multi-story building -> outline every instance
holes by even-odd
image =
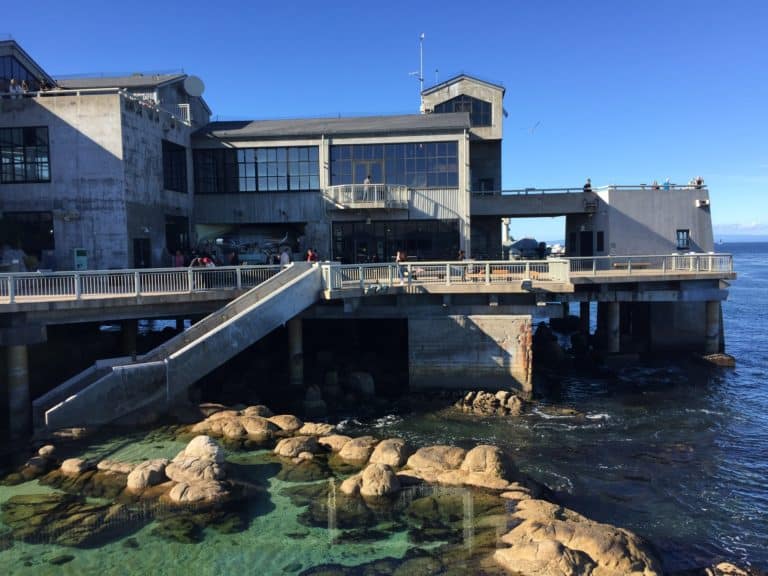
[[[51,78],[14,40],[0,43],[0,207],[5,268],[57,269],[168,266],[176,249],[239,253],[241,262],[262,263],[287,247],[297,259],[310,247],[323,259],[347,262],[391,261],[399,249],[411,260],[454,259],[461,249],[469,258],[496,259],[502,258],[502,218],[566,216],[564,235],[569,256],[584,256],[713,250],[707,189],[687,186],[662,189],[611,186],[588,193],[542,193],[534,188],[502,195],[503,87],[462,74],[423,91],[420,114],[345,118],[211,122],[200,79],[184,74],[137,74],[115,77]],[[24,82],[27,92],[11,92],[11,78]]]
[[[184,74],[137,74],[121,77],[66,78],[54,80],[13,41],[0,42],[0,92],[6,92],[0,103],[0,211],[2,215],[2,242],[7,253],[24,253],[24,260],[5,261],[5,267],[34,269],[115,268],[156,266],[169,262],[167,252],[188,246],[193,203],[191,133],[209,121],[210,111],[202,97],[201,80]],[[10,92],[10,76],[27,79],[27,91]]]

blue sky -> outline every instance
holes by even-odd
[[[200,76],[206,84],[205,99],[221,120],[416,113],[419,105],[417,79],[407,73],[419,70],[419,34],[424,31],[424,86],[463,72],[506,86],[503,161],[503,188],[579,186],[590,176],[594,185],[646,183],[656,179],[684,183],[701,174],[710,188],[716,234],[768,234],[768,2],[763,0],[609,0],[483,1],[315,1],[123,2],[45,1],[4,3],[0,34],[17,40],[40,65],[53,75],[179,70]],[[515,222],[513,235],[556,239],[563,226],[557,220]]]

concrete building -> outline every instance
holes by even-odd
[[[460,250],[477,259],[502,259],[502,220],[515,217],[566,216],[564,236],[569,257],[713,250],[708,191],[701,187],[608,187],[589,192],[574,189],[563,194],[541,194],[530,188],[515,194],[502,193],[503,87],[462,74],[423,91],[421,114],[351,118],[209,122],[210,111],[202,97],[202,81],[186,74],[137,74],[116,77],[52,78],[13,41],[0,42],[0,93],[0,153],[2,160],[0,196],[6,269],[126,268],[169,265],[176,249],[199,249],[224,254],[238,252],[241,262],[264,263],[286,248],[298,259],[311,247],[324,259],[348,263],[392,261],[399,249],[411,260],[452,260]],[[11,95],[9,76],[25,80],[29,92]]]
[[[0,212],[2,216],[2,242],[6,251],[25,256],[2,262],[7,269],[101,269],[168,265],[168,251],[188,247],[193,204],[191,142],[192,131],[208,123],[210,111],[202,98],[201,80],[185,74],[163,74],[84,78],[52,79],[13,41],[0,42],[0,57],[3,73],[29,79],[27,92],[6,94],[0,101]],[[10,86],[10,78],[0,78],[5,90]]]

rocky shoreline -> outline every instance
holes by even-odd
[[[30,542],[42,541],[41,530],[49,542],[78,547],[96,545],[133,523],[146,522],[148,518],[167,517],[158,530],[170,530],[178,538],[192,538],[203,528],[236,529],[239,521],[225,507],[265,488],[241,482],[224,456],[227,444],[271,450],[286,474],[312,480],[329,479],[331,487],[298,487],[290,493],[295,503],[326,502],[306,512],[322,520],[333,515],[342,527],[353,529],[361,515],[385,512],[399,493],[429,487],[428,501],[419,504],[451,518],[442,527],[458,522],[448,511],[457,504],[438,490],[457,490],[466,501],[467,493],[478,517],[478,546],[486,553],[480,564],[492,573],[539,575],[649,576],[663,573],[661,563],[651,545],[628,530],[593,521],[554,502],[547,489],[520,474],[509,457],[495,445],[478,445],[469,449],[444,445],[416,447],[399,438],[353,437],[339,434],[333,424],[306,422],[291,414],[275,415],[262,404],[240,409],[208,404],[200,408],[206,418],[181,430],[191,441],[172,459],[150,459],[137,463],[69,458],[59,462],[54,445],[45,445],[18,470],[1,481],[7,485],[35,479],[63,493],[12,497],[1,506],[2,522],[12,529],[12,537]],[[508,392],[494,393],[475,391],[462,396],[455,408],[471,413],[517,415],[528,408],[526,401]],[[413,523],[412,538],[421,538],[434,528],[413,501],[405,511]],[[694,574],[759,574],[723,563]],[[325,565],[302,574],[348,574],[348,567]],[[430,566],[437,558],[418,554],[405,559],[412,568]],[[112,502],[104,504],[88,503],[86,496],[98,496]],[[330,510],[332,498],[337,509]]]

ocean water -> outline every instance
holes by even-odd
[[[657,548],[667,571],[683,570],[726,560],[768,570],[768,305],[768,243],[722,245],[718,251],[734,253],[738,276],[723,307],[727,351],[736,358],[736,369],[713,369],[682,359],[664,359],[626,367],[608,378],[565,377],[532,413],[518,419],[468,417],[444,412],[393,412],[365,420],[346,419],[342,425],[348,433],[374,433],[381,437],[402,436],[416,444],[449,443],[465,446],[489,442],[508,449],[521,471],[552,489],[561,502],[591,518],[629,528],[649,540]],[[227,459],[253,491],[226,522],[194,532],[194,539],[167,537],[168,511],[150,510],[140,523],[126,517],[124,529],[107,541],[79,548],[58,545],[44,535],[26,542],[13,538],[8,527],[0,523],[0,569],[3,574],[303,574],[328,566],[327,574],[343,573],[342,569],[380,560],[379,572],[428,573],[445,570],[458,574],[489,570],[479,563],[496,533],[503,533],[496,504],[468,491],[449,491],[437,495],[451,513],[425,520],[419,507],[420,498],[437,496],[407,491],[387,511],[352,510],[336,492],[344,470],[327,468],[323,461],[314,472],[298,476],[261,450],[228,450]],[[91,441],[77,450],[85,456],[134,461],[150,457],[173,457],[185,443],[169,429],[160,429]],[[15,486],[0,486],[0,506],[18,494],[46,494],[54,491],[33,481]],[[546,404],[575,408],[577,416],[553,416]]]

